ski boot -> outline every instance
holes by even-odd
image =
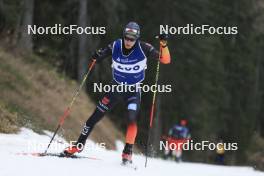
[[[132,146],[134,145],[130,144],[126,143],[126,144],[123,151],[122,156],[122,162],[124,165],[130,163],[128,164],[132,164]]]
[[[63,154],[65,157],[69,156],[67,157],[74,155],[76,153],[80,153],[82,151],[82,147],[78,147],[78,145],[73,145],[71,146],[70,146],[63,150],[65,151],[62,152],[62,156]]]

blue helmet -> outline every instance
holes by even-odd
[[[129,22],[124,29],[123,34],[124,38],[126,36],[131,38],[138,39],[140,36],[140,26],[135,22]]]

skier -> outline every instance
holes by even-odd
[[[215,160],[217,164],[224,165],[224,161],[225,151],[223,140],[222,141],[221,137],[218,143],[218,147],[216,149],[216,156]]]
[[[127,116],[128,122],[126,134],[126,143],[123,150],[122,157],[122,163],[132,163],[132,148],[134,144],[137,133],[137,118],[140,106],[141,96],[141,91],[136,85],[144,80],[145,76],[145,71],[147,64],[147,57],[159,59],[162,64],[169,64],[171,59],[167,44],[167,35],[163,34],[159,36],[161,49],[160,54],[152,45],[139,40],[140,36],[140,26],[135,22],[129,22],[125,27],[123,31],[123,37],[114,41],[106,47],[98,50],[93,54],[92,58],[96,60],[97,63],[102,61],[105,57],[112,56],[112,75],[113,79],[111,83],[113,85],[123,85],[136,86],[135,91],[126,90],[125,92],[111,91],[105,94],[96,107],[96,109],[86,122],[77,141],[74,145],[67,147],[63,152],[64,155],[69,156],[82,151],[85,144],[86,140],[97,122],[101,120],[106,112],[113,108],[118,102],[121,99],[125,101],[127,106]]]
[[[182,161],[182,145],[188,141],[191,137],[189,130],[187,126],[187,120],[183,119],[182,119],[179,124],[174,125],[169,131],[168,136],[170,137],[165,137],[165,141],[166,139],[169,143],[169,145],[173,143],[177,146],[174,150],[173,150],[169,148],[164,151],[165,156],[166,160],[168,157],[174,157],[176,162],[178,162]]]
[[[180,121],[180,125],[177,124],[172,127],[169,131],[169,136],[179,139],[189,139],[190,137],[189,128],[187,126],[187,120],[183,119]]]

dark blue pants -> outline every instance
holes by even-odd
[[[91,116],[89,117],[84,126],[78,139],[77,144],[80,143],[84,145],[86,140],[96,124],[98,122],[103,118],[105,113],[110,110],[117,104],[121,101],[125,102],[127,107],[127,111],[128,123],[132,123],[136,122],[138,114],[140,108],[141,94],[140,90],[136,90],[134,91],[129,91],[119,92],[116,90],[109,92],[105,93],[103,97],[98,103],[95,110]],[[113,81],[112,84],[117,85],[117,83]]]

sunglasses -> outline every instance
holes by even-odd
[[[126,37],[126,36],[123,38],[127,41],[129,41],[133,42],[137,39]]]

